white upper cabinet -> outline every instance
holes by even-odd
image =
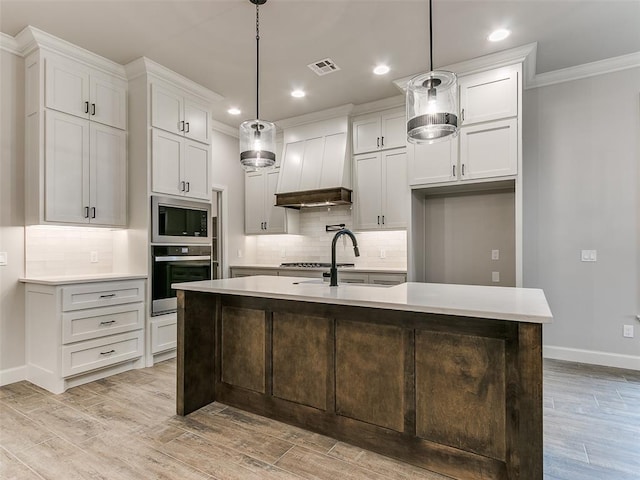
[[[355,186],[355,229],[363,230],[406,229],[409,210],[410,192],[407,180],[407,170],[406,149],[402,148],[381,152],[375,152],[354,156]]]
[[[206,200],[210,200],[209,175],[210,151],[209,147],[159,129],[153,129],[152,138],[152,192]]]
[[[405,108],[397,108],[396,109],[364,115],[354,118],[352,125],[353,154],[365,153],[375,151],[402,147],[406,146],[406,129]]]
[[[512,66],[461,77],[459,82],[460,96],[460,107],[461,125],[466,126],[482,122],[491,121],[518,116],[518,67]]]
[[[517,174],[517,147],[518,143],[517,126],[517,118],[504,120],[471,126],[462,130],[460,134],[460,175],[463,180],[508,176]]]
[[[45,107],[94,121],[120,129],[126,129],[127,115],[127,83],[123,79],[104,73],[80,63],[65,59],[53,54],[48,54],[45,60]]]
[[[46,111],[45,178],[45,221],[49,222],[120,226],[126,226],[127,173],[126,133],[120,130],[103,125],[91,123],[73,116],[54,111]]]
[[[262,171],[245,173],[245,234],[275,234],[298,233],[298,223],[299,211],[275,206],[275,196],[281,168],[275,168]]]
[[[459,173],[459,169],[457,165],[458,157],[458,138],[450,138],[431,144],[413,144],[408,147],[409,179],[411,185],[420,185],[433,183],[448,182],[456,180]]]
[[[154,83],[151,88],[152,96],[151,114],[152,118],[152,126],[176,134],[204,143],[210,143],[210,123],[211,113],[208,107],[191,99],[186,95]]]

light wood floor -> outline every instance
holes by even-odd
[[[24,381],[0,388],[0,479],[110,479],[156,479],[189,480],[214,478],[219,480],[288,479],[366,480],[415,479],[435,480],[443,477],[331,439],[219,404],[212,404],[184,418],[175,416],[175,361],[168,361],[149,369],[132,371],[71,389],[62,395],[53,395]],[[544,361],[544,423],[545,479],[606,480],[640,479],[640,372],[551,361]]]

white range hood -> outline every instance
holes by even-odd
[[[296,209],[309,207],[351,204],[351,171],[349,159],[350,146],[348,133],[349,119],[347,115],[284,129],[284,144],[283,155],[276,194],[276,205]]]

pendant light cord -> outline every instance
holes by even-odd
[[[430,71],[433,71],[433,44],[432,23],[432,0],[429,0],[429,44],[430,66]]]
[[[259,119],[259,58],[259,42],[260,38],[259,31],[259,2],[256,2],[256,119]]]

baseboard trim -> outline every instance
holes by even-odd
[[[26,378],[26,365],[22,366],[8,369],[0,370],[0,386],[8,385],[14,383],[25,380]]]
[[[606,352],[551,346],[543,346],[543,357],[551,359],[562,360],[574,362],[592,364],[620,368],[636,370],[640,370],[640,356],[636,356],[610,353]]]

